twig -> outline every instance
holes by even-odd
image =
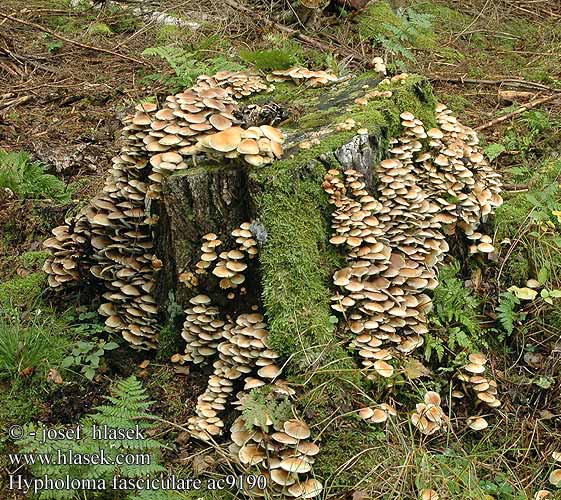
[[[543,98],[532,101],[522,106],[516,110],[507,114],[494,119],[483,124],[475,128],[477,131],[486,129],[491,127],[497,124],[507,120],[528,110],[545,103],[561,98],[558,94],[554,94]]]
[[[538,89],[551,92],[561,92],[561,89],[553,88],[539,83],[516,79],[478,79],[459,77],[449,77],[438,75],[427,75],[427,78],[432,81],[443,82],[484,85],[501,86],[511,86],[519,88],[527,88]]]
[[[106,53],[144,66],[148,66],[152,67],[152,65],[145,61],[103,48],[89,45],[81,43],[58,34],[38,24],[23,20],[0,12],[0,16],[6,19],[8,19],[17,23],[32,27],[41,31],[47,33],[56,38],[79,47],[89,50]]]
[[[241,11],[261,20],[262,22],[271,26],[280,31],[284,32],[290,36],[294,37],[318,49],[332,53],[341,52],[340,48],[332,45],[326,44],[304,34],[298,30],[276,22],[272,20],[263,14],[255,10],[242,5],[235,0],[224,0],[225,3],[238,11]],[[353,54],[352,57],[362,63],[369,68],[373,67],[372,62],[365,57],[359,54]]]

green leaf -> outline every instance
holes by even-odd
[[[537,277],[538,281],[541,285],[545,284],[549,278],[549,270],[548,266],[543,266],[538,273]]]
[[[492,143],[485,147],[484,151],[490,162],[494,161],[497,158],[505,151],[506,151],[506,147],[502,144],[498,143]]]
[[[119,346],[120,345],[115,342],[109,342],[103,346],[104,350],[112,350],[118,348]]]
[[[65,368],[68,368],[74,364],[74,360],[75,361],[73,356],[66,356],[61,363],[61,366]]]
[[[87,379],[88,378],[89,380],[93,380],[93,379],[95,375],[95,370],[92,368],[88,367],[84,367],[83,372]]]

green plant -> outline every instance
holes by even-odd
[[[515,322],[523,320],[526,316],[522,313],[518,313],[515,309],[520,303],[520,299],[516,295],[509,291],[505,292],[502,292],[499,297],[499,303],[496,309],[498,319],[505,332],[509,335],[513,334]]]
[[[425,48],[431,48],[435,46],[435,35],[432,30],[432,22],[433,16],[429,14],[418,12],[411,8],[399,9],[394,12],[387,2],[378,2],[371,5],[359,19],[359,33],[397,58],[395,62],[401,69],[406,65],[401,58],[414,63],[416,59],[411,49],[416,47]]]
[[[44,167],[39,163],[32,161],[27,153],[23,152],[6,152],[0,149],[0,188],[10,189],[18,198],[27,199],[52,199],[58,202],[67,202],[71,200],[72,191],[65,186],[65,184],[53,175],[44,173]]]
[[[100,363],[106,352],[120,347],[116,342],[107,342],[105,339],[97,337],[104,331],[103,325],[92,320],[98,317],[97,313],[88,312],[79,314],[79,320],[82,322],[73,328],[80,338],[72,349],[71,354],[64,358],[61,365],[63,368],[80,367],[80,372],[91,381],[100,367]],[[84,337],[89,338],[89,340],[83,340]]]
[[[505,151],[506,151],[506,147],[502,144],[498,143],[494,143],[487,145],[484,149],[484,151],[490,162],[494,161],[496,159]]]
[[[36,366],[40,365],[48,348],[49,339],[45,336],[40,327],[36,326],[27,326],[23,325],[19,318],[12,319],[2,316],[0,319],[0,379],[14,379],[27,371],[32,373]]]
[[[457,277],[460,268],[458,262],[455,261],[439,270],[439,285],[434,291],[433,302],[434,308],[429,317],[431,323],[436,329],[436,337],[440,337],[439,341],[432,333],[426,336],[425,356],[427,361],[435,351],[440,361],[444,353],[444,344],[451,352],[456,352],[457,348],[471,350],[477,350],[484,342],[481,338],[481,331],[477,316],[479,308],[479,301],[464,285],[463,281]]]
[[[116,383],[113,388],[113,396],[105,396],[109,403],[96,408],[96,413],[83,418],[80,423],[81,435],[79,439],[42,440],[43,424],[26,424],[23,438],[16,443],[20,452],[14,455],[19,464],[28,465],[29,470],[38,478],[47,475],[54,479],[68,477],[78,480],[92,479],[97,489],[103,491],[110,490],[114,478],[136,478],[167,471],[160,463],[160,450],[166,447],[162,443],[145,435],[154,426],[150,421],[153,417],[147,411],[151,404],[141,383],[132,376]],[[44,490],[37,495],[41,499],[55,499],[84,498],[84,492],[76,489],[62,491]],[[69,457],[71,451],[74,456],[105,456],[106,460],[99,464],[87,463],[85,459],[80,463],[56,463],[59,454]],[[99,429],[118,430],[127,434],[120,437],[95,433],[94,425]],[[133,499],[137,493],[133,492],[128,498]],[[140,496],[140,498],[156,498],[158,497]],[[132,457],[125,461],[125,456]],[[94,491],[93,497],[98,497]]]
[[[141,53],[145,56],[154,56],[163,59],[169,64],[175,75],[170,77],[165,75],[156,74],[148,75],[143,78],[147,81],[162,81],[171,87],[175,90],[183,89],[191,86],[200,74],[213,74],[221,70],[231,70],[231,71],[243,69],[243,66],[229,60],[222,56],[211,58],[199,59],[199,50],[191,51],[183,48],[171,46],[162,46],[158,47],[149,47]]]
[[[246,423],[247,430],[252,430],[254,426],[264,427],[268,419],[272,420],[274,425],[292,418],[292,405],[286,398],[278,401],[270,398],[271,393],[268,387],[263,389],[254,389],[245,400],[242,415]]]

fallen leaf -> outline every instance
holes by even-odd
[[[20,371],[19,375],[23,378],[25,378],[29,377],[34,373],[34,369],[36,369],[32,366],[30,366]]]
[[[58,371],[54,368],[51,368],[48,373],[47,376],[47,381],[52,382],[58,385],[59,385],[63,384],[63,380],[61,376]]]
[[[537,297],[538,293],[536,290],[531,289],[527,287],[519,288],[515,286],[512,286],[507,290],[513,293],[517,298],[525,300],[533,300]]]
[[[411,359],[405,364],[404,368],[404,372],[407,378],[411,380],[430,375],[431,371],[417,359]]]
[[[180,374],[187,375],[190,373],[189,368],[188,366],[175,365],[174,368],[175,373]]]
[[[147,359],[143,361],[138,365],[140,367],[138,368],[144,369],[148,367],[150,363],[150,361],[151,360]]]
[[[552,215],[556,216],[558,222],[561,224],[561,210],[554,210],[553,212],[552,210]]]

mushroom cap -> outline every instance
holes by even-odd
[[[260,151],[257,141],[253,139],[247,138],[241,141],[237,148],[238,152],[245,155],[258,155]]]
[[[298,439],[291,436],[283,432],[276,432],[271,435],[272,439],[282,444],[296,444],[298,443]]]
[[[484,365],[488,362],[486,356],[480,353],[473,353],[468,356],[469,361],[472,363],[480,365]]]
[[[285,139],[283,132],[278,129],[274,127],[267,125],[263,125],[259,127],[264,136],[271,140],[271,141],[279,143],[283,143]]]
[[[437,492],[435,490],[431,489],[424,489],[420,491],[421,496],[421,500],[439,500],[439,496]]]
[[[263,367],[258,370],[258,374],[260,377],[267,378],[272,378],[270,379],[277,377],[281,372],[282,371],[277,365],[273,364],[270,364]]]
[[[292,485],[296,482],[297,476],[283,469],[279,468],[275,468],[270,471],[270,477],[273,482],[282,486],[288,486]]]
[[[266,457],[265,452],[256,444],[246,444],[239,450],[238,455],[240,460],[243,464],[250,465],[255,465],[263,461]]]
[[[541,490],[537,491],[534,497],[534,500],[545,500],[551,498],[551,492],[547,490]]]
[[[299,439],[307,439],[310,435],[310,430],[307,424],[301,420],[295,419],[290,419],[285,422],[283,426],[285,433],[294,438]]]
[[[227,152],[234,151],[239,145],[242,139],[241,137],[242,129],[239,127],[230,127],[230,128],[209,136],[208,143],[211,148],[221,152]]]
[[[360,409],[358,413],[360,417],[364,419],[368,419],[372,417],[374,415],[374,411],[372,408],[368,407]]]
[[[464,368],[467,372],[478,374],[483,373],[485,372],[485,368],[482,364],[469,363]]]
[[[288,488],[288,492],[293,496],[299,498],[306,499],[313,498],[321,494],[323,487],[322,483],[315,479],[308,479],[307,481],[293,485]]]
[[[291,473],[308,473],[311,469],[311,465],[306,461],[296,457],[288,457],[281,461],[280,465],[281,469]]]
[[[428,391],[424,396],[424,400],[425,404],[429,405],[430,404],[439,406],[441,402],[441,398],[439,394],[436,392],[432,391]]]
[[[373,414],[369,420],[373,423],[382,423],[388,420],[388,415],[384,410],[377,408],[373,410]]]
[[[554,485],[555,486],[561,486],[561,469],[555,469],[550,473],[549,478],[550,483]]]
[[[382,360],[377,360],[373,365],[377,373],[383,377],[390,377],[394,374],[394,369],[391,365],[386,362]]]
[[[296,446],[297,451],[307,456],[314,456],[318,454],[320,450],[320,447],[316,444],[312,442],[307,441],[303,441],[303,442],[298,443],[297,448]]]
[[[470,417],[472,418],[468,419],[469,425],[470,428],[477,431],[482,430],[488,427],[488,422],[482,417]]]

